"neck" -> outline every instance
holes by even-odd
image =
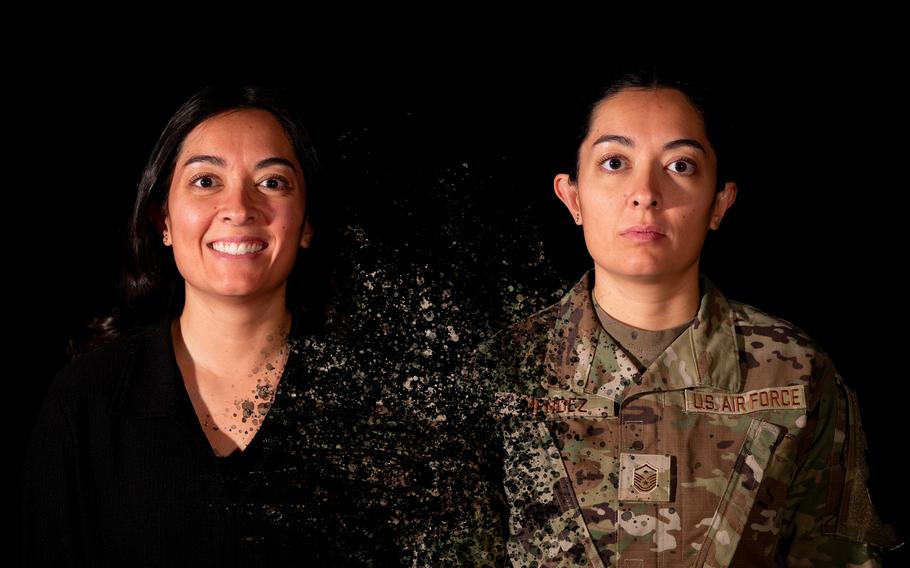
[[[609,273],[596,265],[595,270],[594,297],[599,306],[614,318],[624,323],[641,329],[655,331],[673,328],[688,322],[696,315],[700,301],[700,295],[698,277],[698,265],[696,264],[683,273],[655,278],[639,278]]]
[[[187,289],[185,306],[178,320],[174,322],[173,332],[175,347],[183,349],[196,367],[208,370],[220,376],[229,376],[249,367],[252,362],[271,356],[283,346],[290,327],[290,315],[286,307],[283,293],[262,300],[227,302],[197,294]]]

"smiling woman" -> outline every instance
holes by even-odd
[[[273,338],[287,336],[290,318],[285,305],[285,287],[299,247],[308,248],[313,233],[305,213],[305,184],[301,167],[285,131],[271,112],[252,108],[225,113],[209,118],[189,133],[178,156],[163,213],[163,244],[173,247],[175,263],[185,282],[185,304],[181,316],[172,323],[175,351],[192,400],[216,455],[226,455],[245,448],[256,432],[272,400],[281,369],[286,365],[287,349]],[[269,393],[258,400],[255,413],[243,395],[252,392]],[[237,378],[235,368],[258,370]],[[235,411],[235,400],[245,400],[242,414]],[[265,326],[259,317],[275,314]]]
[[[164,212],[164,239],[173,247],[176,264],[185,281],[188,304],[225,299],[231,297],[242,298],[244,303],[266,300],[271,294],[282,296],[298,247],[308,248],[313,232],[306,217],[304,176],[285,131],[272,114],[258,109],[236,111],[211,118],[198,126],[187,136],[177,160]]]
[[[319,177],[317,158],[302,124],[274,93],[257,88],[229,89],[207,88],[187,101],[168,122],[143,172],[131,221],[122,305],[106,343],[75,358],[56,376],[31,439],[24,471],[24,551],[26,565],[235,565],[245,563],[286,565],[306,559],[314,564],[393,563],[399,552],[380,517],[369,512],[368,502],[355,500],[346,461],[337,456],[336,426],[318,396],[309,390],[338,380],[315,377],[313,360],[324,346],[305,319],[302,276],[315,277],[299,253],[313,238],[310,210]]]

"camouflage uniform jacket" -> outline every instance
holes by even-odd
[[[589,273],[560,302],[501,332],[480,350],[492,387],[495,424],[502,438],[502,476],[510,508],[508,554],[514,566],[709,566],[875,566],[880,548],[896,544],[892,530],[880,524],[866,490],[865,443],[856,400],[828,359],[799,328],[743,304],[726,300],[704,276],[699,310],[691,325],[646,369],[638,369],[598,322],[590,293],[593,276]],[[599,495],[597,502],[579,502],[578,495]]]

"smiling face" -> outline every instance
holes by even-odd
[[[176,161],[168,196],[164,222],[171,243],[177,268],[185,280],[187,299],[196,294],[245,299],[271,294],[284,294],[286,282],[294,264],[298,248],[308,246],[311,233],[305,214],[305,185],[301,166],[285,131],[272,114],[257,108],[219,114],[202,122],[187,135]]]
[[[736,185],[728,182],[722,191],[716,192],[716,156],[706,134],[702,116],[680,91],[668,89],[626,89],[600,102],[594,110],[588,133],[579,150],[578,177],[574,183],[566,173],[557,176],[554,183],[557,194],[583,228],[586,245],[594,261],[597,275],[658,282],[668,277],[697,276],[699,256],[708,228],[716,228],[736,194]]]

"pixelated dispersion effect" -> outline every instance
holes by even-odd
[[[391,192],[392,178],[365,180],[387,195],[396,194],[381,216],[382,227],[352,211],[332,261],[335,279],[330,331],[325,338],[309,339],[297,347],[302,367],[291,382],[278,386],[313,418],[285,438],[306,468],[297,472],[302,483],[316,483],[317,506],[292,508],[297,514],[283,513],[283,522],[299,527],[323,550],[332,550],[334,560],[370,564],[409,562],[411,554],[427,565],[464,560],[468,546],[483,548],[485,544],[471,537],[475,518],[489,519],[488,511],[476,511],[475,494],[491,480],[478,468],[476,436],[493,436],[482,417],[487,401],[465,379],[474,347],[502,328],[558,300],[568,287],[560,284],[548,262],[528,207],[516,207],[509,216],[484,208],[480,194],[493,190],[493,177],[474,173],[468,162],[411,177],[408,187]],[[268,418],[282,420],[280,410]]]

